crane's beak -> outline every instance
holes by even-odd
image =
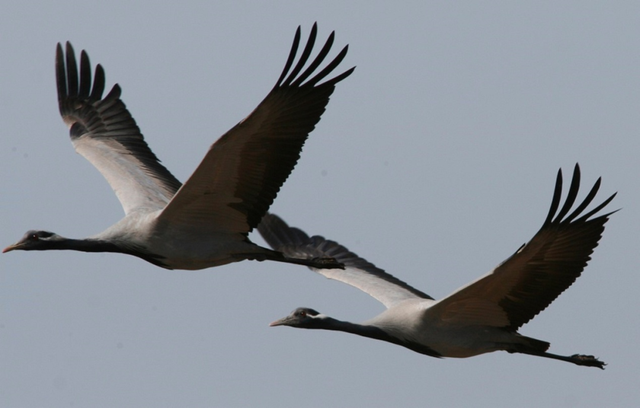
[[[280,326],[285,325],[287,324],[288,316],[287,317],[277,320],[269,324],[270,327]]]
[[[2,253],[4,253],[12,251],[16,249],[20,249],[20,247],[24,244],[20,242],[18,242],[7,247],[2,250]]]

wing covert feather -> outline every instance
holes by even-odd
[[[310,259],[320,257],[332,257],[345,266],[345,270],[337,269],[310,269],[328,278],[342,282],[357,288],[370,295],[382,303],[388,308],[403,300],[419,298],[424,299],[432,299],[431,297],[389,274],[349,250],[335,241],[327,240],[321,236],[310,237],[300,229],[288,226],[282,219],[273,214],[267,214],[258,226],[258,231],[272,248],[283,253],[289,257],[303,258]]]
[[[589,219],[615,197],[615,193],[593,210],[579,218],[581,212],[588,206],[595,196],[600,186],[600,178],[585,199],[572,214],[565,217],[574,203],[578,193],[580,176],[579,166],[576,165],[571,185],[565,204],[557,215],[562,189],[562,177],[559,171],[553,199],[549,214],[542,227],[531,240],[491,272],[436,303],[429,312],[451,317],[456,312],[461,320],[468,318],[468,313],[473,313],[474,308],[469,306],[480,301],[487,301],[501,308],[486,312],[485,320],[492,321],[494,326],[516,330],[543,310],[577,279],[587,264],[604,231],[604,226],[612,212]]]
[[[105,76],[102,66],[98,64],[95,69],[95,78],[92,84],[90,60],[86,52],[81,51],[79,70],[73,47],[67,41],[65,54],[61,44],[58,44],[56,54],[56,72],[59,108],[61,116],[70,129],[70,137],[75,150],[96,167],[109,183],[121,203],[126,214],[141,207],[156,209],[163,208],[182,184],[162,165],[145,141],[135,121],[120,98],[121,91],[117,83],[103,99]]]
[[[302,84],[299,80],[310,75],[309,69],[295,79],[308,58],[316,36],[317,28],[315,24],[300,61],[291,73],[286,73],[291,67],[299,45],[300,29],[299,27],[285,68],[274,88],[249,116],[236,125],[212,145],[202,162],[162,213],[159,218],[205,233],[228,232],[248,234],[259,222],[268,209],[299,158],[302,147],[308,136],[318,122],[337,83],[354,72],[352,68],[333,78],[317,84],[339,64],[346,54],[347,47],[322,71]],[[333,33],[323,49],[309,66],[315,68],[322,63],[328,52],[333,39]]]

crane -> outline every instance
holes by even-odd
[[[592,218],[614,198],[614,194],[592,210],[583,214],[596,195],[601,183],[599,178],[583,201],[568,215],[576,200],[580,182],[580,168],[576,165],[566,201],[558,213],[562,192],[562,171],[558,171],[552,203],[547,217],[542,226],[532,239],[491,272],[438,301],[389,274],[335,242],[319,236],[310,237],[300,229],[289,226],[277,215],[267,214],[258,227],[259,232],[271,247],[293,257],[332,257],[344,264],[345,269],[312,269],[328,278],[340,281],[364,291],[382,303],[387,309],[377,316],[360,324],[337,320],[310,308],[297,308],[290,315],[273,322],[270,326],[287,326],[299,328],[341,331],[393,343],[432,357],[469,357],[499,350],[555,359],[580,365],[604,369],[605,363],[590,355],[577,354],[564,356],[547,352],[551,343],[518,334],[517,330],[543,310],[580,276],[601,236],[607,221],[612,212]]]
[[[349,76],[355,67],[322,82],[341,62],[347,54],[348,46],[344,47],[336,57],[319,70],[330,51],[335,35],[333,31],[314,59],[310,59],[317,35],[317,24],[314,24],[302,53],[294,66],[302,32],[298,26],[286,64],[274,87],[252,113],[223,135],[212,145],[192,175],[183,185],[164,167],[148,146],[135,121],[120,98],[121,89],[117,83],[104,98],[105,74],[101,65],[96,65],[93,81],[91,65],[87,53],[82,50],[78,67],[72,44],[66,42],[66,53],[58,43],[55,63],[60,114],[70,130],[70,137],[75,150],[95,166],[109,183],[124,209],[125,217],[101,233],[84,239],[70,239],[48,231],[30,230],[16,243],[5,248],[3,252],[18,250],[74,250],[88,252],[117,252],[136,256],[163,268],[196,270],[244,260],[269,260],[319,267],[341,267],[332,259],[292,259],[279,252],[259,246],[249,240],[248,235],[257,225],[270,206],[299,158],[304,143],[323,113],[336,84]]]

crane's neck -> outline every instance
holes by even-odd
[[[320,315],[313,319],[313,322],[307,325],[303,326],[304,328],[329,330],[345,332],[361,336],[406,346],[401,341],[378,326],[367,324],[361,324],[338,320],[324,315]]]
[[[442,355],[429,347],[409,340],[399,338],[390,334],[382,328],[371,324],[361,324],[338,320],[324,315],[322,318],[317,319],[317,324],[306,327],[308,328],[341,331],[396,344],[410,349],[416,352],[434,357],[442,357]]]
[[[315,325],[308,327],[314,329],[322,329],[327,330],[340,331],[380,340],[389,341],[388,337],[390,337],[386,332],[378,327],[370,325],[365,325],[336,319],[326,316],[317,319],[317,326]]]
[[[140,247],[135,247],[130,245],[122,246],[109,241],[95,238],[75,239],[61,237],[57,239],[48,241],[46,247],[38,248],[45,250],[73,250],[85,252],[104,252],[121,253],[135,256],[160,267],[167,268],[167,264],[163,262],[164,257],[151,253],[144,248]]]
[[[124,253],[124,251],[116,245],[110,242],[91,238],[83,239],[75,239],[60,237],[57,239],[48,241],[46,246],[44,246],[40,249],[49,250],[73,250],[85,252],[115,252]]]

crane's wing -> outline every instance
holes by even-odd
[[[575,202],[578,193],[580,181],[580,168],[576,165],[566,201],[558,213],[562,190],[562,172],[558,172],[553,200],[547,217],[541,228],[529,242],[521,247],[510,257],[488,274],[436,303],[426,313],[437,315],[443,320],[464,322],[505,328],[509,330],[516,330],[543,310],[577,279],[587,264],[604,231],[604,226],[612,212],[592,218],[591,217],[604,208],[615,196],[614,194],[588,213],[582,214],[595,197],[601,184],[601,178],[597,181],[582,203],[569,215],[568,214]]]
[[[357,288],[370,295],[382,303],[388,308],[402,300],[419,298],[426,299],[433,299],[428,295],[412,287],[350,251],[335,241],[327,240],[321,236],[310,237],[300,229],[288,226],[282,219],[275,215],[267,213],[257,228],[259,232],[268,244],[275,250],[279,251],[292,258],[311,259],[321,257],[332,257],[345,266],[344,270],[338,269],[310,269],[328,278],[342,282]]]
[[[330,35],[322,50],[304,71],[300,73],[311,53],[318,32],[315,23],[307,44],[298,62],[290,72],[300,40],[299,26],[285,67],[275,86],[253,112],[214,143],[199,166],[178,192],[159,217],[159,221],[166,221],[176,227],[203,234],[220,233],[238,233],[246,235],[259,223],[297,162],[304,142],[319,120],[337,83],[350,75],[354,68],[324,82],[319,83],[336,68],[346,55],[348,47],[344,48],[326,67],[309,79],[328,54],[334,40],[334,32]]]
[[[182,185],[160,162],[145,141],[135,121],[120,98],[121,90],[117,83],[103,99],[105,76],[102,66],[98,64],[95,69],[95,76],[92,83],[91,66],[87,53],[82,51],[80,57],[80,66],[78,67],[73,47],[67,41],[65,54],[61,44],[57,44],[56,57],[56,73],[59,109],[64,122],[69,126],[71,140],[75,150],[95,166],[109,183],[122,205],[126,214],[137,208],[142,207],[162,209]]]

